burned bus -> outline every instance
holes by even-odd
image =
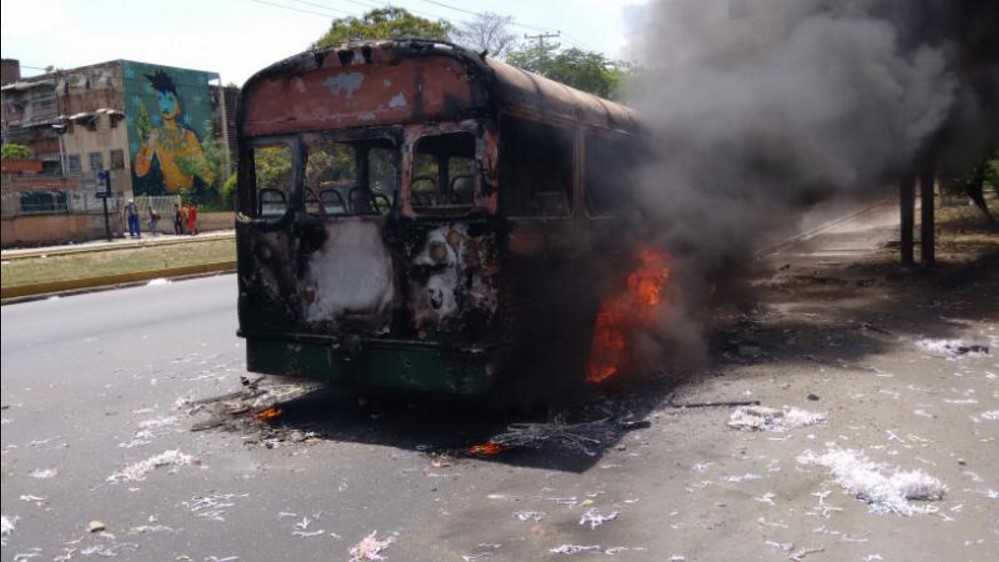
[[[237,118],[239,156],[237,214],[239,333],[246,341],[248,371],[316,379],[361,388],[478,396],[518,378],[533,388],[554,388],[556,380],[580,381],[588,369],[602,299],[622,263],[614,232],[614,213],[624,200],[629,157],[641,135],[634,113],[627,108],[448,43],[420,40],[361,43],[300,54],[267,67],[250,78],[243,88]]]

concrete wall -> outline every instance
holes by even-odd
[[[0,247],[5,248],[59,244],[71,241],[80,242],[103,239],[106,235],[103,214],[50,214],[21,216],[0,220]],[[233,212],[211,212],[198,214],[198,231],[203,232],[233,229],[235,220]],[[112,236],[123,236],[124,222],[119,213],[110,213]],[[161,213],[162,217],[158,225],[158,232],[164,234],[173,234],[173,217],[168,213]],[[147,234],[146,214],[142,212],[140,223],[143,233]]]
[[[80,242],[105,238],[105,227],[103,214],[51,214],[22,216],[0,220],[0,247],[4,248],[43,245],[64,243],[69,241]],[[121,221],[116,215],[110,215],[112,235],[121,233]]]

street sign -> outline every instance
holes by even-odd
[[[111,175],[109,170],[101,170],[97,172],[97,189],[95,195],[98,197],[102,197],[106,198],[111,196]]]

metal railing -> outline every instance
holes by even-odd
[[[57,176],[4,176],[0,196],[0,216],[5,219],[23,216],[65,214],[104,214],[104,203],[102,197],[97,196],[97,180],[94,172],[81,172],[67,177]],[[173,205],[180,205],[180,198],[177,194],[167,196],[136,196],[135,200],[139,207],[141,218],[147,220],[149,208],[153,209],[163,218],[173,218]],[[123,215],[126,202],[122,192],[115,189],[116,193],[107,199],[109,213],[116,215]]]

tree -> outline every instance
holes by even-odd
[[[453,32],[456,42],[468,48],[481,52],[485,52],[496,58],[504,58],[515,45],[516,41],[516,36],[508,30],[513,21],[512,17],[504,16],[491,12],[486,12],[476,15],[475,19],[465,22]]]
[[[586,51],[576,48],[561,50],[559,44],[551,44],[526,47],[511,51],[506,62],[523,69],[607,99],[619,99],[624,78],[632,69],[628,63],[609,59],[601,53]]]
[[[455,27],[449,22],[442,19],[434,21],[414,15],[405,8],[391,7],[374,9],[367,12],[359,18],[352,16],[333,20],[329,30],[313,44],[314,48],[322,48],[340,45],[356,39],[385,39],[414,37],[447,41]]]
[[[967,196],[979,209],[988,225],[992,228],[999,228],[999,224],[989,209],[984,194],[986,184],[999,192],[999,148],[991,152],[983,161],[978,164],[965,176],[957,179],[953,185],[959,191]]]
[[[24,145],[7,143],[2,145],[2,160],[22,160],[31,159],[33,155],[32,151],[29,147]]]

